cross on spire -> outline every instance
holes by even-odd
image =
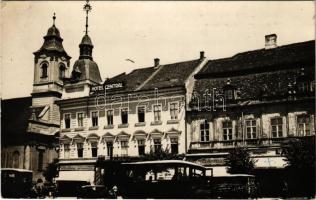
[[[89,0],[86,0],[86,3],[83,8],[84,10],[85,12],[86,10],[86,23],[85,27],[86,27],[85,33],[87,36],[88,32],[88,14],[91,10],[92,8],[90,4],[89,5]]]
[[[55,27],[55,22],[56,16],[54,11],[53,16],[53,24]]]

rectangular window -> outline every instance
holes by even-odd
[[[300,136],[306,136],[310,135],[310,117],[311,116],[303,114],[305,115],[301,115],[297,116],[297,135]]]
[[[283,131],[282,129],[283,121],[281,117],[277,117],[279,118],[275,118],[271,119],[271,129],[272,137],[283,137]]]
[[[78,113],[77,116],[78,127],[83,127],[83,123],[84,113]]]
[[[91,113],[92,125],[93,127],[98,126],[98,113],[99,112],[95,111]]]
[[[71,115],[69,114],[65,114],[64,117],[65,115],[64,120],[65,124],[65,128],[68,129],[70,128],[71,119]]]
[[[309,92],[309,83],[307,82],[300,82],[296,85],[298,85],[298,91],[302,93]]]
[[[121,118],[122,124],[127,124],[128,122],[128,108],[124,108],[122,109],[121,110]]]
[[[246,135],[247,139],[253,139],[257,137],[256,128],[256,120],[246,120]]]
[[[107,119],[108,125],[113,125],[113,110],[107,110]]]
[[[209,124],[206,120],[200,124],[200,141],[210,141],[209,132]]]
[[[128,141],[122,141],[120,142],[121,144],[121,155],[123,156],[127,156],[128,154]]]
[[[224,94],[226,99],[229,100],[233,100],[234,99],[234,95],[232,94],[234,94],[233,90],[229,89],[230,90],[225,90]]]
[[[91,142],[91,149],[92,157],[97,157],[98,155],[98,142]]]
[[[64,158],[69,158],[70,156],[70,145],[68,144],[64,144]]]
[[[178,154],[178,138],[173,138],[169,139],[171,140],[171,153],[174,154]]]
[[[143,105],[142,107],[138,107],[138,122],[145,122],[145,108]]]
[[[113,155],[113,142],[106,142],[107,148],[107,156],[111,158]]]
[[[154,139],[154,151],[157,152],[161,151],[161,139]]]
[[[145,140],[137,140],[138,144],[138,153],[141,157],[141,155],[145,155]]]
[[[77,143],[77,150],[78,158],[82,158],[83,156],[83,143]]]
[[[225,141],[228,140],[232,140],[233,138],[233,134],[232,121],[225,121],[222,123],[223,131],[223,138]]]
[[[43,169],[43,157],[44,151],[43,150],[39,150],[38,153],[38,171],[42,171]]]
[[[173,102],[175,103],[170,103],[170,111],[171,119],[178,119],[178,117],[179,107],[177,102]]]
[[[154,121],[156,122],[161,121],[161,105],[154,105]]]

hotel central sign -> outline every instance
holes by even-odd
[[[90,92],[91,94],[98,93],[104,93],[106,89],[106,91],[111,91],[123,89],[125,88],[125,86],[124,82],[117,82],[115,83],[105,83],[104,85],[100,85],[92,86],[90,88]]]

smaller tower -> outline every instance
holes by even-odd
[[[92,8],[88,0],[87,1],[83,8],[86,13],[85,35],[83,37],[80,44],[79,43],[79,48],[80,52],[79,59],[75,61],[71,75],[71,79],[67,81],[63,95],[63,98],[77,97],[81,96],[85,96],[89,95],[90,85],[97,85],[102,84],[102,81],[97,63],[93,59],[92,51],[94,46],[93,45],[91,39],[88,34],[88,15]]]
[[[53,19],[53,24],[48,30],[46,36],[44,36],[44,42],[42,46],[38,51],[34,52],[35,59],[34,72],[34,78],[33,91],[32,95],[36,95],[42,93],[55,93],[60,95],[62,94],[63,80],[65,77],[69,76],[70,57],[63,48],[62,39],[59,31],[55,24],[56,17],[54,12]]]

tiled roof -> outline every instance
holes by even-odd
[[[248,73],[255,70],[260,71],[269,71],[274,69],[278,70],[282,67],[289,68],[296,64],[315,63],[315,40],[303,42],[291,44],[278,47],[270,49],[262,49],[240,53],[236,54],[235,56],[221,59],[213,60],[208,61],[208,62],[196,76],[197,78],[208,77],[215,77],[226,76],[227,72],[231,75],[238,75],[244,71]]]
[[[131,72],[128,74],[123,73],[116,76],[105,81],[105,83],[109,83],[124,82],[125,84],[124,92],[125,91],[133,91],[138,87],[145,81],[146,81],[151,74],[155,71],[154,67],[147,67],[149,68],[144,68],[136,69]]]
[[[195,60],[182,62],[171,64],[170,64],[159,66],[162,67],[141,89],[149,89],[160,88],[176,86],[180,86],[184,85],[185,80],[189,77],[196,68],[201,62],[203,60],[197,59],[199,60]]]
[[[30,117],[32,111],[28,108],[32,105],[32,98],[30,97],[22,97],[24,98],[19,98],[3,100],[1,102],[1,124],[2,122],[1,134],[2,144],[20,143],[24,141],[25,137],[22,135],[25,135],[27,130],[28,125],[28,121]]]
[[[192,60],[188,61],[170,64],[165,65],[161,65],[157,68],[153,67],[134,69],[131,73],[127,74],[123,73],[116,76],[105,81],[105,83],[125,82],[125,87],[124,91],[147,90],[156,88],[160,88],[176,86],[180,86],[184,85],[186,79],[189,77],[202,61],[203,60]]]
[[[267,97],[273,97],[277,98],[281,96],[287,96],[288,86],[289,83],[293,84],[296,80],[300,73],[300,69],[298,67],[297,69],[277,71],[244,75],[242,76],[236,76],[230,77],[231,83],[239,92],[238,98],[245,100],[256,100],[260,98],[260,95],[264,95]],[[195,81],[194,91],[199,98],[200,99],[204,99],[203,94],[205,94],[206,89],[210,92],[207,94],[211,94],[214,87],[221,94],[223,94],[223,89],[227,83],[227,78],[213,78],[209,79],[200,79]],[[309,73],[314,74],[313,70],[309,67]]]
[[[221,94],[223,94],[223,89],[227,84],[228,77],[230,80],[230,84],[236,88],[238,92],[237,98],[241,100],[258,100],[263,95],[268,98],[273,98],[277,99],[282,98],[286,98],[289,83],[294,84],[300,79],[300,72],[301,68],[305,68],[306,75],[305,78],[309,80],[315,80],[314,76],[315,74],[315,40],[278,47],[274,49],[263,50],[263,49],[238,54],[233,57],[209,61],[195,77],[194,93],[200,100],[205,99],[203,95],[208,89],[208,94],[212,94],[214,87]]]

